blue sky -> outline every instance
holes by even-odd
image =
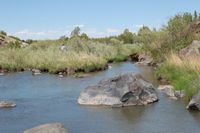
[[[166,23],[169,18],[174,15],[181,12],[194,12],[194,10],[200,11],[200,0],[132,0],[0,0],[0,30],[4,30],[10,34],[17,36],[23,39],[31,38],[34,39],[52,39],[57,38],[62,35],[69,35],[71,30],[76,26],[81,26],[82,32],[86,32],[90,36],[95,37],[99,37],[111,35],[115,35],[121,33],[125,28],[129,28],[131,31],[136,32],[142,25],[146,25],[150,27],[159,27]]]

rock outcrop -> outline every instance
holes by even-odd
[[[133,73],[129,73],[105,80],[100,81],[97,85],[87,87],[86,89],[82,91],[78,99],[78,103],[84,105],[107,105],[115,107],[129,106],[134,105],[144,105],[152,103],[158,101],[158,98],[157,93],[153,85],[144,80],[141,75],[137,75]]]
[[[53,123],[51,124],[46,124],[35,127],[24,131],[23,133],[68,133],[67,129],[65,129],[61,123]]]
[[[12,102],[0,101],[0,108],[12,108],[16,106],[16,104]]]
[[[199,110],[200,112],[200,89],[192,98],[189,103],[187,107],[187,109]]]
[[[199,57],[200,53],[200,41],[194,40],[192,43],[185,48],[181,50],[180,51],[179,55],[180,53],[180,57],[185,58],[183,57],[193,56],[197,56],[198,55]]]

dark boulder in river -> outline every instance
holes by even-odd
[[[127,74],[121,75],[109,79],[100,81],[97,85],[87,87],[84,91],[82,91],[78,99],[78,103],[84,105],[107,105],[115,107],[129,106],[134,105],[145,105],[158,101],[158,98],[157,93],[153,85],[144,80],[141,75],[131,73]]]
[[[62,124],[58,123],[55,123],[51,124],[46,124],[35,127],[24,131],[23,133],[68,133],[67,129],[64,128]]]
[[[189,103],[187,107],[187,109],[199,110],[200,112],[200,89],[192,98]]]

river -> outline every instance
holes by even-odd
[[[191,133],[200,133],[200,113],[194,111],[192,112],[185,109],[187,103],[181,100],[177,100],[177,101],[166,98],[163,94],[159,93],[160,102],[145,106],[139,106],[120,108],[114,108],[103,106],[84,106],[77,104],[77,99],[81,91],[82,90],[89,85],[93,85],[97,83],[102,79],[114,76],[121,73],[133,72],[141,74],[156,86],[157,84],[153,77],[152,71],[148,68],[140,68],[131,63],[128,62],[124,63],[112,64],[112,68],[102,72],[94,73],[87,77],[80,79],[81,78],[67,77],[61,78],[56,75],[44,74],[36,76],[32,76],[30,72],[14,73],[8,74],[4,76],[0,76],[0,100],[14,101],[17,105],[17,107],[10,109],[0,109],[0,133],[21,133],[26,129],[42,124],[47,123],[60,122],[72,133]]]

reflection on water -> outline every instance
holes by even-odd
[[[100,79],[111,77],[118,74],[130,72],[141,73],[150,81],[157,84],[152,75],[152,70],[149,68],[142,69],[130,63],[124,63],[122,64],[113,64],[112,69],[105,71],[91,74],[89,77],[82,79],[78,79],[71,77],[60,78],[54,75],[45,74],[33,77],[30,72],[9,74],[0,78],[0,100],[8,100],[16,102],[17,106],[15,109],[0,110],[0,133],[20,133],[26,129],[43,123],[60,122],[69,129],[71,133],[186,133],[190,132],[195,133],[199,133],[200,129],[200,112],[190,112],[185,109],[186,104],[182,101],[177,101],[171,100],[160,94],[160,102],[146,106],[119,108],[112,108],[104,106],[100,107],[96,106],[82,106],[77,104],[77,99],[80,93],[80,91],[89,85],[96,84]]]

